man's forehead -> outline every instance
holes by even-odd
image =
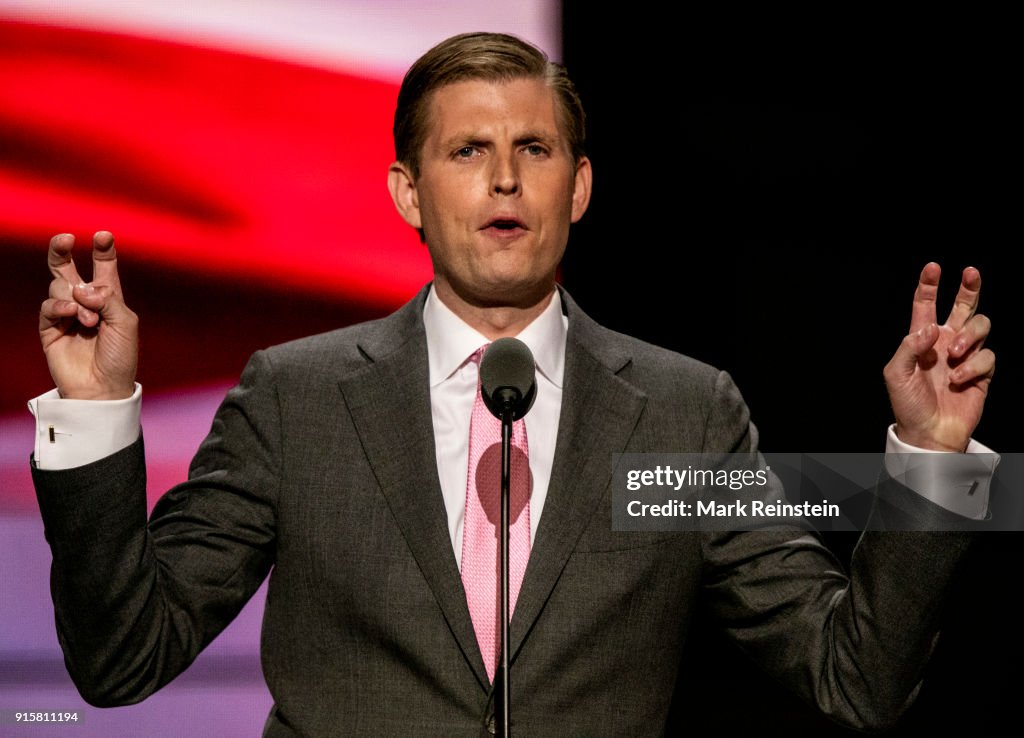
[[[481,135],[494,128],[513,128],[517,136],[532,132],[538,136],[552,139],[561,137],[561,132],[557,99],[554,90],[541,78],[518,78],[511,80],[463,80],[451,83],[433,91],[427,109],[428,136],[435,139],[457,138],[476,133]]]

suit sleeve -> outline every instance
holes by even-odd
[[[705,533],[701,544],[706,564],[705,588],[713,614],[743,650],[764,669],[835,720],[857,728],[875,730],[890,727],[917,695],[924,667],[938,636],[939,617],[949,582],[971,539],[967,532],[891,533],[869,530],[862,535],[854,552],[849,575],[815,534],[796,526],[789,530]],[[747,408],[731,379],[724,373],[719,376],[705,440],[706,448],[757,453],[757,430],[749,421]],[[883,477],[877,493],[881,499],[902,495],[916,497],[913,492]],[[872,528],[885,528],[885,505],[879,508]]]
[[[280,462],[279,407],[270,362],[261,354],[253,355],[238,386],[229,392],[191,466],[188,481],[170,490],[157,504],[147,523],[143,439],[116,454],[84,466],[60,471],[33,470],[33,478],[52,556],[51,585],[58,634],[68,670],[84,699],[97,706],[128,705],[146,698],[190,665],[197,655],[235,616],[264,579],[274,562],[275,514]]]

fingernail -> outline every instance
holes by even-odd
[[[81,283],[77,287],[86,294],[91,295],[95,294],[96,290],[91,284]]]
[[[954,382],[959,382],[962,375],[962,370],[959,368],[950,371],[950,379]]]
[[[966,349],[967,345],[965,340],[959,340],[954,345],[953,349],[956,354],[961,354]]]

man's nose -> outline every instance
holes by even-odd
[[[494,156],[494,164],[492,172],[492,192],[496,195],[513,195],[518,194],[521,188],[517,163],[514,154]]]

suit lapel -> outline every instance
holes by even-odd
[[[426,341],[422,323],[422,306],[425,291],[410,304],[384,321],[379,335],[359,345],[360,350],[367,359],[366,367],[340,380],[340,387],[365,453],[400,529],[455,638],[484,689],[488,683],[469,613],[447,526],[447,515],[438,477],[430,403]]]
[[[647,396],[617,374],[630,363],[630,356],[619,351],[616,344],[608,341],[607,332],[582,313],[563,291],[569,317],[563,397],[555,455],[547,497],[510,627],[511,655],[515,656],[548,598],[586,525],[601,501],[612,476],[612,453],[623,452],[646,403]]]
[[[489,687],[448,532],[447,517],[437,473],[430,403],[426,339],[422,324],[423,292],[404,308],[383,321],[377,335],[359,345],[367,361],[365,367],[339,380],[340,388],[366,454],[399,527],[458,644],[484,690]],[[611,454],[624,451],[646,401],[645,395],[617,374],[629,365],[630,358],[562,292],[569,316],[563,397],[555,455],[548,494],[511,625],[511,650],[513,658],[541,611],[611,479]]]

